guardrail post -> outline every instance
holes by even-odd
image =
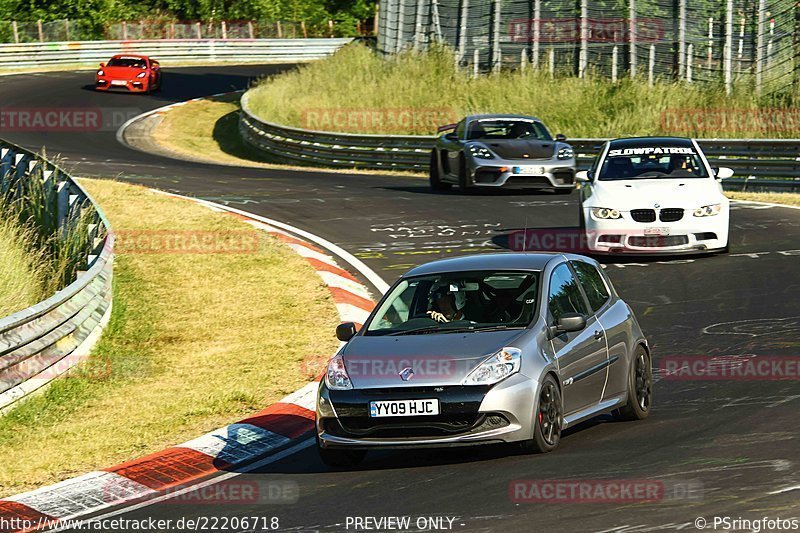
[[[328,20],[328,24],[330,33],[329,35],[332,39],[333,38],[335,34],[334,31],[334,21],[332,20]]]
[[[128,39],[127,22],[128,21],[122,21],[122,36],[123,40],[127,40]]]
[[[69,217],[70,200],[69,189],[69,184],[67,181],[63,181],[58,184],[56,192],[57,196],[57,226],[59,230],[59,234],[62,238],[66,236],[68,230],[68,226],[67,222]]]
[[[9,186],[10,178],[14,156],[14,152],[8,148],[2,148],[0,151],[0,192],[5,193]]]
[[[65,19],[64,21],[65,29],[65,40],[69,41],[70,39],[70,26],[69,19]]]

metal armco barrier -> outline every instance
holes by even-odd
[[[353,40],[348,38],[311,38],[307,39],[236,39],[220,40],[216,39],[105,41],[61,42],[45,43],[0,44],[0,69],[22,67],[73,64],[96,66],[116,54],[125,53],[151,55],[163,62],[197,63],[218,62],[303,62],[322,58],[332,54],[341,47]]]
[[[314,131],[284,126],[264,121],[254,116],[248,106],[248,93],[242,96],[239,129],[245,142],[272,157],[287,162],[298,162],[319,166],[372,169],[388,169],[427,172],[431,152],[436,136],[368,135]],[[781,139],[721,139],[717,140],[698,140],[713,166],[725,166],[733,169],[737,177],[724,180],[725,188],[756,190],[800,190],[800,139],[785,140]],[[605,139],[569,139],[578,156],[579,169],[588,169]]]
[[[13,187],[22,191],[25,180],[42,180],[44,188],[54,201],[47,206],[51,216],[58,218],[58,232],[74,231],[84,227],[80,223],[82,208],[94,207],[89,213],[93,217],[86,226],[88,247],[85,251],[85,259],[75,281],[45,300],[0,320],[0,412],[5,412],[20,399],[42,387],[85,358],[99,335],[110,313],[112,300],[113,247],[114,238],[107,220],[82,187],[55,165],[27,150],[0,140],[0,184],[4,193]]]

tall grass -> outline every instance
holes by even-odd
[[[452,53],[444,48],[425,53],[407,52],[388,59],[379,56],[364,46],[356,44],[344,47],[331,58],[310,64],[298,70],[263,80],[251,91],[250,104],[253,111],[263,119],[289,125],[305,127],[304,113],[310,110],[331,109],[375,110],[380,109],[448,110],[457,118],[470,113],[513,113],[530,114],[541,118],[553,131],[573,137],[603,137],[637,135],[675,134],[703,137],[793,137],[800,134],[798,124],[770,123],[764,127],[752,124],[711,123],[694,118],[698,112],[726,110],[734,117],[746,119],[750,111],[791,106],[793,98],[759,97],[744,87],[737,87],[732,96],[727,96],[720,85],[675,83],[660,81],[651,88],[646,80],[625,78],[616,83],[593,75],[585,79],[557,76],[553,78],[545,71],[528,70],[503,72],[473,79],[468,71],[455,69]],[[434,125],[413,124],[401,131],[374,123],[364,129],[364,133],[436,134]],[[670,118],[681,121],[678,132]]]
[[[84,267],[89,245],[88,225],[94,220],[94,211],[90,205],[80,210],[74,209],[69,218],[69,223],[60,228],[57,213],[56,184],[51,180],[45,182],[40,168],[23,180],[14,180],[0,198],[0,284],[0,317],[25,308],[50,295],[74,281],[79,270]]]

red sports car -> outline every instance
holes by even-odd
[[[107,63],[101,63],[96,75],[95,89],[104,91],[117,89],[132,92],[141,92],[148,93],[161,87],[162,74],[159,62],[146,56],[130,54],[114,55]]]

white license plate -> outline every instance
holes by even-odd
[[[111,83],[111,85],[116,86],[124,86],[128,83],[124,80],[112,80]]]
[[[403,400],[381,401],[374,401],[370,402],[370,417],[414,416],[439,415],[439,401],[436,399],[421,399],[419,400]]]
[[[662,236],[670,234],[670,229],[665,227],[652,227],[650,228],[644,228],[644,234],[647,235],[662,235]]]

